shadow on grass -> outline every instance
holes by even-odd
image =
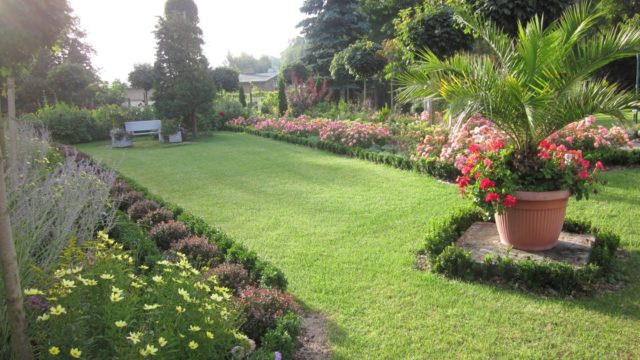
[[[329,319],[326,315],[312,308],[305,303],[297,299],[303,310],[303,319],[301,325],[301,333],[298,339],[298,348],[293,357],[294,360],[320,360],[332,358],[331,344],[343,347],[348,340],[348,336],[346,332],[333,321]]]

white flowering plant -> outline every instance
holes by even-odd
[[[202,274],[191,265],[185,256],[179,253],[175,261],[158,261],[152,270],[144,266],[136,269],[132,257],[104,233],[100,232],[96,241],[86,242],[80,247],[72,245],[63,254],[61,264],[52,276],[43,272],[37,288],[24,289],[32,335],[39,358],[131,359],[150,357],[161,359],[197,359],[228,358],[230,353],[250,348],[248,338],[239,332],[240,312],[228,289],[218,285],[215,277]]]

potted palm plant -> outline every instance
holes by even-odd
[[[605,80],[592,79],[591,75],[612,61],[631,56],[640,51],[640,33],[638,29],[616,27],[603,30],[596,27],[601,14],[590,2],[570,6],[558,20],[545,27],[542,17],[535,17],[525,25],[519,24],[517,38],[512,38],[491,22],[476,16],[461,4],[456,5],[456,19],[486,41],[495,54],[488,55],[457,54],[442,60],[428,50],[420,54],[420,61],[398,79],[401,85],[399,100],[408,101],[424,97],[443,99],[449,104],[449,118],[465,119],[465,114],[480,113],[494,122],[509,137],[506,144],[495,144],[488,153],[476,153],[466,165],[458,184],[490,215],[494,214],[502,243],[526,250],[543,250],[555,246],[562,227],[568,198],[573,194],[578,200],[588,194],[588,187],[596,181],[595,176],[602,166],[583,159],[580,151],[552,146],[545,139],[568,124],[592,114],[608,114],[624,120],[623,110],[632,108],[636,100],[633,94],[619,89]]]

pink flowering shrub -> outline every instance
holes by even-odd
[[[329,90],[327,80],[324,80],[321,86],[317,88],[313,75],[310,75],[308,79],[305,81],[293,74],[292,79],[292,84],[286,90],[286,96],[288,103],[288,113],[294,116],[298,116],[311,107],[323,101],[328,100],[331,94]]]
[[[420,143],[417,144],[411,157],[414,160],[422,158],[439,157],[445,144],[447,144],[448,137],[448,133],[446,129],[442,127],[430,127]]]
[[[374,124],[367,124],[355,122],[341,121],[326,121],[321,126],[319,133],[321,140],[335,142],[344,144],[350,147],[367,147],[375,144],[382,145],[391,138],[391,131],[387,128],[383,126]]]
[[[616,126],[609,129],[595,124],[596,120],[594,116],[589,116],[584,119],[570,124],[564,128],[548,137],[548,141],[557,145],[564,145],[568,148],[578,149],[583,149],[632,147],[632,144],[625,129]]]
[[[241,116],[240,117],[232,119],[227,122],[228,125],[239,126],[254,126],[261,119],[257,118],[245,118]]]
[[[478,115],[474,115],[456,131],[450,135],[447,143],[443,146],[439,156],[440,160],[452,163],[459,169],[461,169],[469,156],[476,149],[481,152],[489,150],[489,144],[493,144],[500,141],[507,142],[507,134],[496,128],[494,123],[487,119]]]

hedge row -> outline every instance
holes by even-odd
[[[623,166],[629,166],[640,165],[640,149],[631,150],[617,149],[600,149],[596,150],[585,151],[585,158],[594,161],[598,160],[606,165]]]
[[[454,245],[458,238],[476,221],[482,221],[483,215],[479,210],[472,208],[463,208],[455,211],[447,217],[431,222],[426,237],[425,247],[421,252],[426,255],[431,270],[449,277],[465,280],[479,280],[492,281],[498,279],[513,286],[522,285],[530,290],[539,292],[551,289],[563,295],[579,292],[588,293],[592,292],[595,284],[612,270],[616,251],[620,242],[620,237],[610,231],[593,227],[588,222],[565,219],[564,231],[583,233],[587,232],[596,235],[587,266],[576,268],[565,262],[542,262],[530,260],[514,261],[513,259],[499,256],[485,256],[483,262],[479,263],[472,260],[471,253]]]
[[[399,169],[416,171],[420,173],[424,173],[443,180],[450,181],[454,181],[460,173],[452,164],[440,161],[436,159],[422,159],[415,161],[405,157],[393,154],[385,153],[379,153],[361,148],[351,148],[343,144],[325,141],[314,138],[285,134],[278,132],[266,131],[262,131],[250,128],[226,125],[224,130],[236,132],[242,132],[254,135],[305,146],[327,151],[340,155],[344,155],[394,167]]]

